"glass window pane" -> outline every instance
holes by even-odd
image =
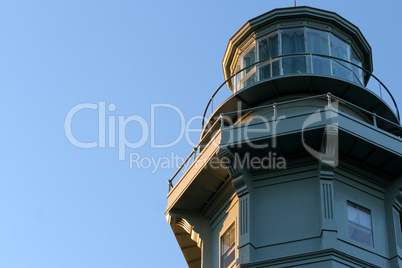
[[[256,81],[256,77],[255,70],[254,68],[254,72],[249,78],[245,79],[244,80],[243,82],[242,80],[242,88],[249,86],[255,83]]]
[[[351,73],[350,66],[348,63],[334,59],[333,62],[333,75],[335,76],[349,80],[351,80],[350,77]]]
[[[221,263],[222,268],[228,268],[231,263],[235,260],[235,252],[233,247],[232,249],[225,253],[222,257]]]
[[[221,252],[221,267],[226,268],[230,266],[233,262],[235,259],[235,229],[233,224],[225,233],[221,238],[221,245],[222,243]]]
[[[373,243],[372,234],[371,230],[367,230],[362,228],[358,226],[349,225],[349,234],[350,238],[356,241],[360,242],[369,246],[373,246]]]
[[[239,81],[240,87],[237,89],[241,89],[252,84],[256,82],[256,66],[254,65],[256,61],[256,50],[255,46],[253,46],[242,54],[240,58],[240,69],[247,68],[240,73],[240,83]],[[245,67],[251,66],[248,68]]]
[[[350,48],[348,44],[342,40],[333,35],[331,35],[331,36],[332,56],[338,58],[349,61],[349,48]]]
[[[279,59],[276,59],[276,60],[272,62],[272,77],[280,75],[280,70]]]
[[[338,59],[333,59],[333,75],[342,78],[346,79],[351,80],[351,73],[350,64],[344,61],[341,61],[344,60],[348,61],[350,60],[349,53],[350,47],[347,43],[333,35],[331,35],[331,40],[332,56],[342,60],[336,60]]]
[[[327,32],[306,28],[307,53],[326,55],[330,55],[329,50],[329,35]],[[308,62],[309,73],[331,75],[331,62],[330,58],[323,57],[317,56],[313,56],[311,60],[309,55]]]
[[[259,68],[259,72],[260,80],[263,80],[271,77],[270,73],[271,69],[270,71],[271,65],[269,64],[265,65],[264,66]]]
[[[259,41],[259,61],[265,60],[270,58],[274,58],[278,56],[279,55],[278,46],[278,35],[276,31],[275,33],[271,34],[263,39]]]
[[[319,56],[312,56],[312,60],[311,61],[311,56],[308,56],[308,65],[309,71],[310,73],[319,74],[332,75],[331,72],[331,59]]]
[[[373,246],[373,234],[372,229],[371,214],[370,210],[355,204],[348,202],[347,205],[348,220],[349,228],[349,237],[354,240],[360,242],[369,246]]]
[[[358,210],[353,207],[349,206],[348,207],[348,220],[352,222],[357,224],[359,223],[358,214]]]
[[[315,54],[331,55],[329,53],[329,35],[327,32],[311,29],[306,29],[307,47],[307,52]]]
[[[242,55],[241,59],[241,68],[244,68],[251,65],[255,63],[256,56],[255,53],[255,47],[253,46],[252,48],[247,51],[246,51],[244,55]],[[245,74],[247,74],[252,68],[252,67],[245,69]]]
[[[258,40],[259,56],[259,61],[260,61],[264,60],[269,59],[268,43],[268,39]]]
[[[306,73],[306,56],[290,56],[282,58],[282,62],[283,74],[295,74]]]
[[[363,71],[362,69],[355,66],[352,66],[352,80],[357,83],[361,85],[363,85]],[[362,62],[359,58],[354,50],[352,50],[352,63],[357,65],[360,67],[362,67]]]
[[[283,30],[281,34],[282,42],[282,55],[284,55],[294,53],[301,53],[305,52],[304,31],[304,29],[300,28],[296,28],[298,29],[293,29]]]
[[[371,230],[371,217],[370,215],[363,212],[361,212],[359,216],[360,220],[360,225],[366,228]]]
[[[261,67],[260,66],[259,71],[260,81],[271,77],[277,76],[280,74],[279,65],[279,59],[277,58],[273,60],[266,63]]]

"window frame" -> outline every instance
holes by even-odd
[[[348,238],[354,241],[365,245],[369,247],[374,248],[374,237],[373,218],[372,214],[373,215],[371,210],[356,203],[348,200],[347,203],[347,211],[348,233]],[[351,233],[351,228],[356,231],[365,232],[370,235],[370,242],[368,243],[353,237],[353,233]],[[370,228],[361,224],[360,223],[361,217],[361,213],[363,213],[367,215],[369,215],[370,224]],[[349,207],[358,211],[358,219],[357,219],[359,222],[352,221],[350,218],[351,216],[349,211]]]
[[[257,39],[255,43],[256,47],[256,55],[257,61],[261,61],[265,60],[266,61],[259,64],[258,65],[256,70],[257,74],[257,81],[261,81],[260,79],[260,75],[261,69],[269,65],[269,77],[267,78],[263,78],[264,80],[276,76],[280,76],[281,74],[280,56],[281,54],[281,40],[280,42],[281,31],[279,30],[275,30]],[[267,41],[267,45],[268,53],[269,54],[270,45],[269,42],[269,38],[270,38],[276,35],[277,37],[277,54],[273,59],[270,54],[269,57],[265,59],[261,59],[260,54],[260,42],[261,42],[265,40]],[[274,76],[273,68],[273,64],[275,63],[278,62],[278,74]]]
[[[273,58],[269,57],[265,62],[256,64],[246,73],[242,72],[234,77],[233,82],[235,85],[234,91],[236,92],[255,83],[278,76],[289,74],[295,74],[302,73],[306,74],[311,73],[336,77],[347,80],[360,85],[364,86],[365,76],[363,70],[358,71],[358,75],[354,75],[356,67],[351,64],[356,60],[359,67],[364,68],[365,64],[360,49],[357,48],[355,43],[347,36],[345,36],[334,29],[327,29],[310,25],[293,26],[287,25],[279,25],[270,31],[257,36],[251,43],[249,39],[239,54],[237,66],[237,71],[248,66],[243,66],[243,57],[253,48],[255,57],[254,62],[260,62],[260,49],[259,45],[263,40],[267,40],[267,47],[269,51],[269,38],[277,34],[277,50],[278,55]],[[305,71],[295,72],[285,72],[283,62],[285,60],[291,61],[292,56],[290,52],[289,57],[284,57],[282,35],[288,31],[297,31],[300,30],[303,32],[304,43],[304,51],[300,53],[308,53],[308,31],[315,31],[325,33],[328,41],[328,52],[327,56],[335,57],[334,50],[334,44],[341,48],[344,44],[345,50],[346,62],[334,59],[328,59],[329,65],[329,73],[326,72],[318,73],[313,72],[313,61],[319,59],[319,56],[314,56],[317,59],[313,59],[313,56],[306,54],[305,56],[297,56],[301,59],[304,57]],[[263,68],[269,64],[269,76],[261,79],[260,69]],[[254,80],[250,81],[248,85],[243,85],[254,75]],[[273,71],[279,67],[278,74]],[[280,65],[273,66],[274,62]],[[353,54],[356,56],[354,60]]]
[[[255,84],[258,80],[257,79],[257,64],[255,64],[255,61],[256,63],[258,58],[257,49],[257,43],[255,40],[249,45],[240,53],[238,63],[238,69],[236,70],[242,70],[243,68],[247,68],[246,69],[239,73],[236,77],[234,81],[237,83],[235,87],[235,92],[236,92],[244,88],[243,84],[255,74],[255,81],[250,84]],[[248,66],[244,66],[243,62],[244,56],[248,54],[253,48],[254,50],[255,56],[254,61],[254,66],[245,74],[244,74],[248,68],[246,67]]]
[[[225,231],[220,237],[220,246],[219,244],[220,252],[220,267],[223,268],[228,268],[233,267],[236,261],[236,233],[235,222],[233,222]],[[223,242],[224,238],[228,235],[231,236],[230,232],[233,232],[233,243],[232,241],[230,245],[224,252],[223,249],[224,244]],[[228,266],[224,266],[224,262],[226,259],[230,254],[234,254],[234,256],[233,261],[228,264],[226,265]],[[226,255],[226,257],[224,260],[224,255]],[[226,253],[230,252],[229,253],[229,254]]]

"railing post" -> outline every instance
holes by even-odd
[[[224,127],[224,124],[223,115],[221,112],[220,117],[221,125],[221,129],[225,128]]]
[[[270,77],[272,78],[273,77],[272,66],[272,58],[270,58],[270,65],[269,63],[270,67]]]
[[[377,126],[376,113],[373,113],[373,124],[376,128]]]
[[[213,112],[213,98],[211,98],[211,116]]]
[[[170,179],[168,182],[168,192],[170,192],[172,190],[173,186],[172,182]]]
[[[313,61],[312,54],[310,54],[311,64],[311,73],[313,74],[314,73],[313,70]]]
[[[383,99],[382,94],[382,90],[380,81],[379,83],[378,81],[380,94],[381,99]]]
[[[331,108],[332,107],[331,98],[331,94],[329,93],[327,93],[328,107]]]
[[[274,119],[275,121],[277,118],[277,108],[276,110],[277,103],[274,103],[273,105]]]

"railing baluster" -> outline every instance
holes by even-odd
[[[379,88],[381,100],[382,98],[383,100],[382,93],[381,83],[377,83],[379,84]]]
[[[392,95],[386,86],[373,74],[369,71],[364,68],[349,61],[333,57],[333,56],[317,54],[309,53],[295,53],[290,55],[281,55],[274,58],[275,61],[279,61],[280,59],[288,57],[292,57],[302,55],[310,55],[312,73],[314,72],[313,59],[313,55],[322,58],[326,58],[331,59],[332,64],[336,62],[346,68],[341,62],[345,63],[346,65],[352,67],[347,67],[351,72],[353,72],[352,68],[355,67],[359,68],[363,73],[367,74],[374,79],[379,82],[380,88],[380,96],[382,100],[382,86],[386,91],[387,95],[391,98],[394,108],[394,113],[398,118],[400,120],[399,110],[395,101]],[[270,67],[269,69],[271,79],[273,76],[273,62],[272,58],[271,58],[256,62],[250,65],[243,68],[231,76],[219,86],[212,96],[212,99],[222,87],[231,80],[233,81],[233,93],[235,93],[242,88],[240,82],[239,75],[245,70],[254,66],[256,66],[264,62],[269,62]],[[206,114],[209,108],[210,101],[205,109],[202,122],[202,129],[204,126]],[[332,65],[331,70],[335,72],[335,69]],[[349,81],[354,82],[350,76]],[[331,75],[336,76],[333,72]],[[213,112],[213,106],[212,109]]]
[[[211,98],[211,116],[213,112],[213,98]]]
[[[376,117],[377,117],[375,112],[374,114],[373,112],[373,124],[376,128],[377,126],[377,122]]]
[[[313,68],[313,58],[312,54],[310,54],[311,64],[311,73],[313,74],[314,73]]]
[[[269,62],[270,68],[270,77],[273,77],[272,64],[272,58],[270,58],[270,64]]]
[[[329,93],[327,93],[328,107],[329,108],[333,107],[332,106],[331,99],[331,94]]]

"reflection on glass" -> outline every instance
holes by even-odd
[[[333,75],[350,80],[351,71],[350,70],[350,66],[351,65],[346,62],[342,61],[342,60],[349,60],[349,50],[350,46],[345,42],[338,38],[333,35],[331,35],[332,56],[336,58],[343,59],[339,60],[333,59]]]
[[[373,235],[371,219],[371,213],[369,209],[363,207],[348,201],[347,204],[348,221],[349,227],[349,237],[354,240],[360,242],[369,246],[373,247]]]
[[[283,74],[297,74],[306,73],[306,56],[290,56],[282,59],[282,64]]]
[[[278,46],[278,36],[276,31],[275,33],[270,35],[266,38],[259,41],[259,61],[261,61],[269,58],[273,58],[279,55]]]
[[[249,51],[248,50],[244,56],[242,56],[242,62],[241,67],[242,69],[255,63],[256,56],[255,53],[255,47],[252,47]],[[244,76],[251,71],[252,67],[248,68],[243,71]]]
[[[329,55],[329,35],[327,32],[311,29],[306,29],[307,45],[307,52],[313,54]],[[329,58],[317,56],[313,56],[312,60],[308,61],[309,67],[309,72],[318,74],[322,74],[331,75],[331,67]]]
[[[233,224],[225,233],[221,238],[221,267],[224,268],[228,268],[234,262],[235,258],[235,229]]]
[[[273,59],[275,60],[267,61],[267,63],[261,65],[263,66],[259,68],[260,81],[261,80],[266,79],[272,77],[280,75],[279,63],[279,59]]]
[[[251,85],[256,82],[256,78],[255,69],[253,73],[250,77],[247,78],[242,81],[242,88],[246,87],[247,86]]]
[[[287,29],[274,31],[258,40],[257,44],[242,53],[239,59],[238,70],[246,68],[237,76],[233,80],[235,86],[235,90],[238,90],[262,80],[285,74],[293,74],[310,73],[334,76],[352,81],[360,85],[364,85],[364,73],[362,69],[363,61],[353,49],[351,49],[351,45],[329,32],[304,27],[300,28]],[[288,54],[306,53],[306,55],[290,55]],[[253,65],[258,61],[260,62],[257,66]]]
[[[255,63],[256,59],[256,51],[255,46],[253,46],[247,51],[245,53],[241,58],[241,63],[240,67],[241,69],[246,68],[246,69],[242,71],[241,76],[241,80],[240,85],[241,83],[241,88],[248,86],[256,82],[256,77],[255,72],[256,68],[253,64]],[[250,66],[249,68],[245,67]]]
[[[282,42],[282,54],[300,53],[305,52],[304,31],[304,29],[300,28],[296,28],[298,29],[293,29],[283,30],[281,34]]]
[[[357,83],[361,85],[363,85],[363,71],[362,69],[352,65],[352,80]],[[357,65],[360,67],[362,67],[362,63],[361,61],[354,50],[352,50],[352,60],[351,58],[352,63]]]
[[[269,62],[267,59],[278,57],[279,53],[279,44],[277,31],[258,42],[259,46],[259,61],[267,60],[259,65],[260,66],[259,71],[260,80],[269,78],[280,74],[279,69],[279,59],[270,60]]]

